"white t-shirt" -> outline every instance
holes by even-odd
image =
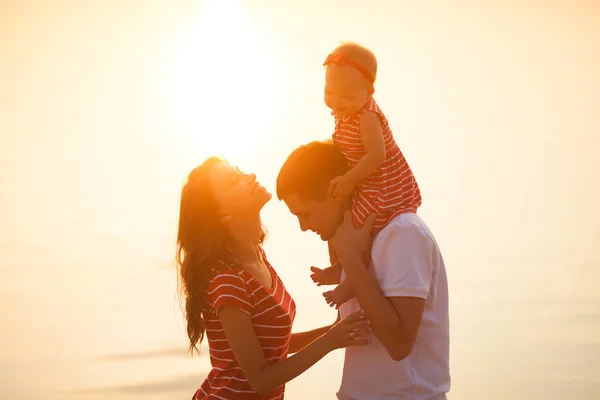
[[[405,213],[395,218],[378,234],[373,243],[370,273],[376,280],[385,297],[417,297],[425,299],[424,312],[414,346],[410,354],[402,361],[394,361],[379,340],[372,334],[370,345],[346,347],[342,381],[337,397],[341,400],[445,400],[450,387],[449,360],[449,328],[447,276],[443,259],[433,235],[419,216],[413,213]],[[357,299],[353,298],[342,305],[340,309],[342,318],[361,309]],[[342,273],[342,281],[346,275]]]

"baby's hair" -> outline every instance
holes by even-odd
[[[377,72],[377,61],[376,57],[372,51],[354,42],[343,42],[330,53],[335,54],[342,53],[367,70],[373,77],[375,80]]]

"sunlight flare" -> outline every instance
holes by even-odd
[[[265,126],[276,95],[277,79],[268,48],[249,12],[234,0],[206,1],[199,18],[195,23],[190,32],[186,32],[182,43],[178,48],[172,73],[174,78],[172,103],[175,120],[184,140],[196,157],[217,154],[224,156],[235,163],[245,154],[251,153],[261,148],[266,140]]]

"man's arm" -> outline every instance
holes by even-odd
[[[415,342],[424,309],[424,299],[415,297],[385,297],[379,288],[376,282],[368,272],[367,267],[359,256],[348,262],[344,263],[347,279],[354,289],[354,293],[361,306],[372,323],[373,332],[386,348],[392,359],[398,361],[403,359],[409,355]]]
[[[347,277],[361,306],[372,323],[373,331],[394,360],[401,360],[410,354],[420,325],[431,280],[431,240],[415,226],[390,226],[378,240],[377,249],[372,256],[377,280],[370,275],[361,256],[364,250],[372,220],[359,230],[348,224],[350,219],[346,218],[336,234],[336,250]]]

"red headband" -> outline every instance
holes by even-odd
[[[342,53],[338,53],[334,54],[329,54],[326,59],[323,65],[326,66],[332,63],[338,65],[346,65],[354,68],[360,72],[370,83],[374,83],[375,80],[373,76],[368,70],[352,60],[346,55]]]

